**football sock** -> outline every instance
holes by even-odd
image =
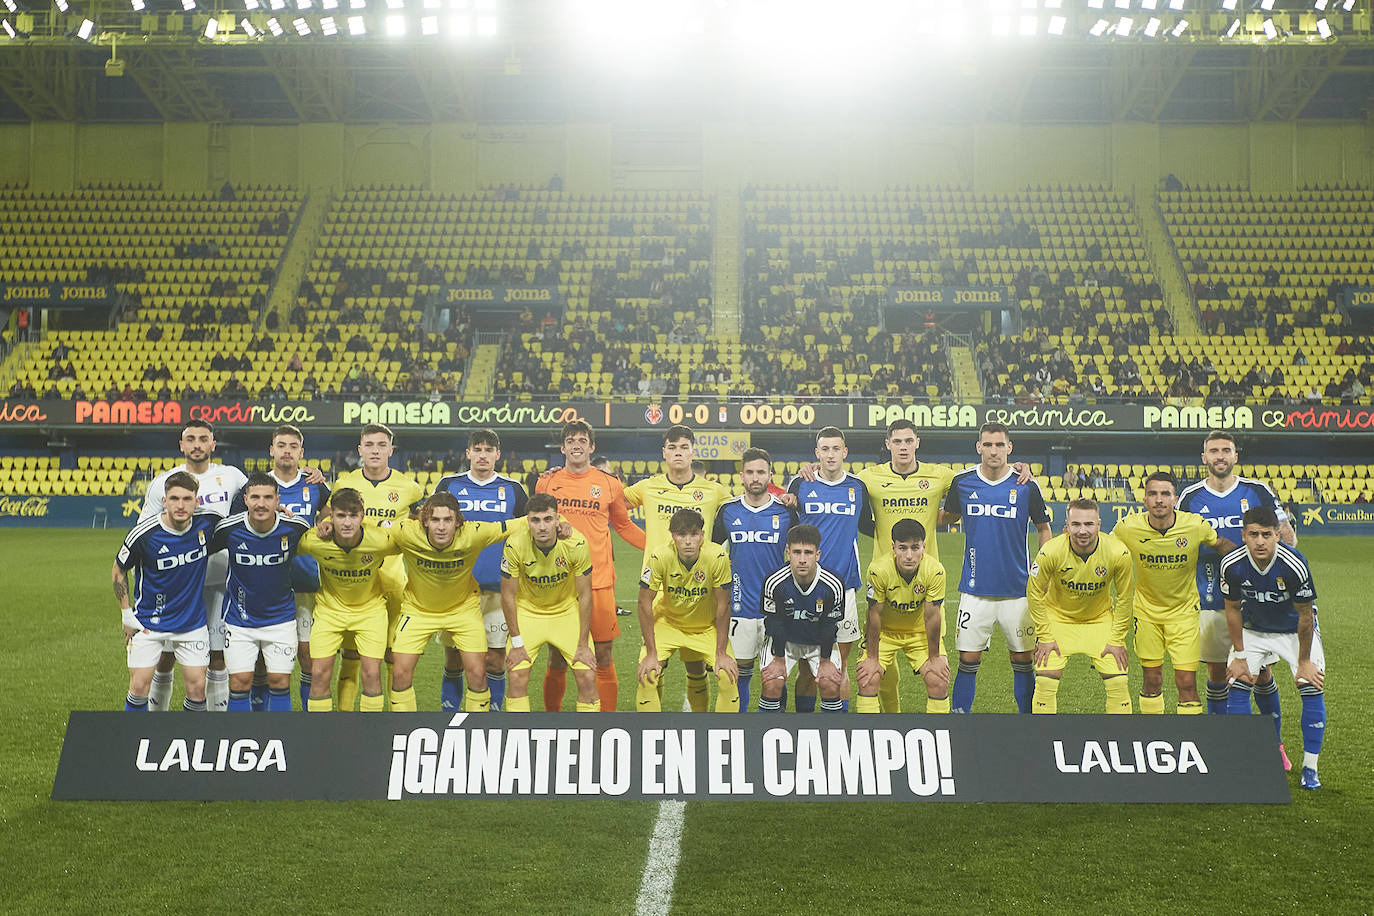
[[[754,671],[754,661],[740,661],[737,662],[739,674],[737,685],[740,697],[740,712],[747,712],[750,704],[751,694],[751,681]]]
[[[782,698],[770,698],[761,695],[758,702],[758,712],[782,712]]]
[[[636,680],[636,709],[641,712],[661,712],[661,697],[658,680],[645,684]]]
[[[496,672],[486,671],[486,681],[490,698],[490,710],[499,712],[503,707],[506,691],[507,680],[505,672]]]
[[[1114,676],[1103,680],[1106,693],[1105,712],[1109,714],[1131,714],[1133,710],[1130,695],[1128,678],[1124,676]],[[1160,702],[1162,714],[1162,695],[1161,693]]]
[[[168,711],[173,687],[173,673],[154,670],[151,687],[148,699],[148,711]]]
[[[566,689],[567,668],[556,669],[550,668],[546,671],[543,686],[544,710],[549,711],[561,711]]]
[[[1165,711],[1165,701],[1162,693],[1151,696],[1142,693],[1139,696],[1139,707],[1142,714],[1162,715]]]
[[[271,712],[286,711],[291,711],[292,707],[291,698],[291,693],[289,688],[269,688],[266,710]]]
[[[785,683],[779,700],[781,710],[785,711],[788,706],[789,691]]]
[[[731,682],[730,678],[724,672],[717,672],[718,687],[714,709],[715,713],[739,713],[739,693],[737,685]]]
[[[875,714],[879,712],[879,701],[877,696],[867,696],[860,694],[855,697],[855,711],[859,714]]]
[[[1281,727],[1281,713],[1277,683],[1272,677],[1267,684],[1256,683],[1253,690],[1255,704],[1261,714],[1271,716],[1273,720],[1277,737],[1281,740],[1282,736]]]
[[[1228,703],[1229,689],[1226,683],[1218,683],[1208,680],[1206,687],[1206,701],[1208,714],[1226,714],[1228,710]]]
[[[838,702],[840,702],[842,712],[848,712],[850,708],[850,700],[846,699],[842,699]]]
[[[391,697],[391,708],[393,712],[417,712],[417,700],[413,684],[404,690],[393,690]]]
[[[839,713],[843,712],[842,701],[837,697],[835,698],[822,698],[820,701],[820,709],[822,713]]]
[[[530,698],[526,695],[521,697],[507,696],[505,702],[504,711],[512,713],[529,713],[531,710]]]
[[[1034,695],[1032,712],[1038,714],[1057,714],[1057,696],[1059,689],[1059,679],[1046,676],[1038,676],[1036,678],[1036,686]]]
[[[1318,763],[1319,755],[1316,753],[1305,752],[1304,755],[1302,766],[1305,770],[1309,768],[1314,770],[1318,769]]]
[[[1036,682],[1033,663],[1029,661],[1021,662],[1013,661],[1011,665],[1013,673],[1013,694],[1019,713],[1031,713]]]
[[[339,666],[338,689],[338,701],[337,708],[342,711],[353,711],[359,688],[358,678],[361,659],[352,659],[345,657],[340,660]]]
[[[149,704],[149,700],[148,696],[136,696],[132,694],[127,694],[124,709],[126,711],[148,711]]]
[[[308,709],[310,691],[311,687],[311,672],[303,670],[300,673],[298,686],[300,702],[300,707],[303,711]]]
[[[817,703],[817,695],[806,695],[796,694],[795,701],[796,712],[801,713],[814,713]]]
[[[1326,712],[1323,693],[1308,685],[1299,688],[1302,703],[1301,726],[1305,756],[1304,766],[1316,767],[1316,756],[1320,752],[1323,740],[1326,722]],[[1306,759],[1307,755],[1312,758],[1309,764]]]
[[[441,710],[447,712],[456,712],[460,710],[462,697],[464,673],[462,669],[446,668],[443,673],[443,678],[441,686]]]
[[[206,711],[207,707],[207,703],[205,699],[199,700],[193,700],[186,698],[183,702],[183,711]]]
[[[469,686],[465,693],[463,701],[463,711],[467,712],[482,713],[488,712],[490,707],[490,695],[488,690],[476,691]]]
[[[900,703],[898,665],[892,664],[883,672],[880,683],[879,692],[880,707],[884,713],[896,713],[901,711]]]
[[[1226,712],[1230,714],[1248,715],[1252,713],[1251,704],[1251,698],[1253,689],[1252,685],[1237,679],[1230,686]]]
[[[600,712],[601,708],[601,704],[599,699],[588,702],[577,701],[576,710],[579,713],[591,713]]]
[[[228,711],[251,711],[250,691],[234,691],[230,690],[228,705],[227,707]]]
[[[321,712],[329,712],[333,710],[333,703],[331,695],[323,697],[309,697],[307,700],[307,711],[312,713]]]
[[[385,695],[381,693],[377,694],[370,694],[364,691],[360,694],[359,703],[359,711],[364,713],[379,712],[384,711],[385,705]]]
[[[709,691],[706,672],[695,675],[687,673],[687,694],[690,707],[692,712],[706,712],[708,707]]]
[[[951,710],[951,700],[949,696],[937,699],[928,697],[926,707],[926,714],[948,714]]]
[[[951,705],[952,712],[959,713],[970,713],[975,696],[977,675],[980,663],[959,661],[952,690]]]
[[[1203,704],[1199,701],[1194,701],[1190,702],[1178,702],[1176,709],[1176,713],[1180,715],[1199,715],[1203,714],[1205,710]]]
[[[618,697],[618,674],[614,664],[596,667],[596,683],[599,700],[599,711],[613,712],[617,709]]]
[[[265,711],[269,689],[265,673],[259,674],[255,672],[250,691],[250,706],[253,711]]]
[[[226,670],[220,669],[208,669],[206,673],[206,707],[208,711],[227,711],[229,699],[228,674]]]

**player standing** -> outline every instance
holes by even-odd
[[[564,425],[561,435],[561,450],[565,460],[564,467],[548,471],[537,480],[536,492],[555,496],[562,516],[587,540],[591,556],[592,615],[590,632],[596,659],[595,679],[602,712],[616,711],[619,680],[613,658],[613,640],[620,635],[615,590],[616,576],[610,527],[634,548],[645,549],[645,532],[629,518],[622,481],[607,469],[594,467],[591,457],[595,447],[594,431],[588,422],[578,419]],[[560,710],[566,688],[566,664],[561,654],[551,652],[543,686],[545,710]]]
[[[1112,534],[1128,546],[1135,565],[1136,587],[1134,596],[1135,648],[1142,667],[1140,711],[1146,714],[1164,714],[1163,661],[1166,651],[1172,660],[1178,696],[1177,712],[1183,716],[1205,712],[1197,691],[1196,670],[1199,659],[1199,597],[1195,578],[1200,549],[1208,546],[1225,554],[1236,545],[1219,536],[1202,516],[1175,510],[1177,482],[1171,472],[1155,471],[1145,481],[1145,511],[1128,515],[1114,526]]]
[[[493,429],[479,429],[470,432],[465,454],[470,466],[466,473],[447,475],[438,482],[435,493],[448,492],[455,496],[463,519],[468,521],[501,522],[524,516],[528,497],[524,486],[511,477],[497,473],[495,469],[501,458],[500,438]],[[505,696],[506,680],[505,652],[508,635],[500,599],[502,546],[493,543],[478,556],[472,572],[480,588],[480,606],[487,642],[485,669],[491,710],[500,710]],[[441,709],[457,709],[461,700],[461,674],[463,667],[460,651],[446,643],[444,680],[441,691]]]
[[[1326,726],[1324,695],[1324,650],[1315,610],[1316,588],[1306,559],[1294,548],[1280,542],[1280,520],[1272,508],[1262,505],[1249,508],[1242,518],[1244,546],[1226,555],[1221,564],[1222,584],[1231,649],[1227,672],[1231,680],[1228,713],[1249,715],[1251,708],[1247,694],[1252,690],[1260,673],[1279,659],[1286,662],[1293,674],[1302,704],[1301,720],[1304,749],[1300,786],[1305,789],[1319,789],[1318,761]]]
[[[761,448],[749,448],[741,456],[741,479],[745,494],[727,499],[721,506],[715,519],[714,541],[727,546],[732,571],[730,641],[739,673],[740,712],[748,712],[750,685],[755,663],[765,642],[763,582],[787,562],[783,539],[797,521],[796,514],[768,492],[772,479],[771,456]]]
[[[281,517],[278,484],[274,477],[260,472],[250,475],[242,491],[247,510],[230,516],[215,527],[211,552],[223,551],[228,555],[229,567],[224,611],[227,634],[226,657],[230,688],[229,711],[250,711],[250,693],[259,657],[265,662],[268,690],[267,711],[291,711],[290,676],[297,660],[297,609],[292,587],[292,559],[299,541],[312,525],[302,517]]]
[[[1008,645],[1013,677],[1013,693],[1019,713],[1030,713],[1035,685],[1033,658],[1035,634],[1026,598],[1026,582],[1029,575],[1028,530],[1034,524],[1040,548],[1052,538],[1049,514],[1038,484],[1033,479],[1021,483],[1007,463],[1013,447],[1006,426],[987,422],[980,429],[976,446],[980,463],[954,475],[939,521],[946,524],[963,520],[965,546],[956,629],[956,648],[959,653],[958,671],[954,680],[952,710],[957,713],[971,713],[982,652],[987,651],[994,626],[999,626]]]
[[[676,652],[681,652],[687,672],[687,696],[693,712],[706,712],[708,693],[705,665],[713,662],[719,684],[715,712],[739,711],[738,670],[730,650],[728,636],[731,575],[728,556],[722,546],[705,540],[704,521],[697,509],[679,508],[669,522],[669,543],[653,551],[647,559],[641,578],[638,609],[643,638],[638,667],[637,710],[660,712],[663,664]]]
[[[572,667],[578,690],[577,712],[596,712],[601,710],[590,638],[593,611],[592,562],[587,539],[578,533],[563,539],[558,538],[559,504],[551,494],[538,493],[528,501],[527,530],[515,532],[505,544],[502,562],[502,605],[510,635],[510,647],[506,655],[510,679],[507,709],[511,712],[530,712],[528,686],[531,669],[541,647],[547,644]]]
[[[205,711],[205,678],[209,655],[204,593],[209,541],[219,517],[214,511],[197,509],[198,481],[188,472],[176,472],[166,477],[158,497],[163,508],[158,515],[138,522],[125,538],[111,570],[113,589],[121,611],[130,677],[125,711],[147,711],[155,667],[164,653],[171,653],[182,669],[186,690],[183,708],[190,711]],[[136,569],[136,582],[132,596],[126,572]]]
[[[1130,714],[1132,709],[1127,678],[1128,657],[1125,645],[1133,605],[1134,577],[1130,552],[1121,541],[1100,531],[1100,514],[1097,502],[1082,497],[1068,503],[1066,531],[1040,548],[1027,585],[1028,604],[1036,627],[1034,713],[1057,713],[1057,695],[1067,659],[1074,654],[1086,654],[1104,681],[1107,714]]]
[[[801,524],[788,529],[786,545],[787,564],[768,577],[762,585],[762,603],[768,660],[761,672],[760,711],[781,712],[783,690],[793,669],[800,663],[808,669],[819,690],[822,712],[843,713],[841,702],[841,662],[836,637],[845,612],[845,587],[840,579],[822,567],[821,534],[814,526]]]

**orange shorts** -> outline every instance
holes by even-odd
[[[614,587],[592,589],[593,604],[590,628],[590,634],[593,642],[608,642],[621,635],[616,612],[617,608]]]

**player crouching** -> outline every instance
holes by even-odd
[[[761,712],[780,712],[783,692],[789,676],[799,662],[806,665],[817,684],[822,712],[842,713],[841,693],[843,685],[842,664],[837,643],[838,628],[845,614],[845,587],[840,579],[820,566],[820,531],[813,525],[798,525],[789,529],[786,544],[788,564],[765,580],[762,592],[764,628],[771,651],[770,659],[761,672],[762,690],[759,706]]]

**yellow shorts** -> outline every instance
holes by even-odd
[[[1200,657],[1200,631],[1198,614],[1195,610],[1163,621],[1137,616],[1135,620],[1135,649],[1143,667],[1160,667],[1167,652],[1176,670],[1196,671]]]
[[[312,658],[332,657],[346,643],[362,656],[379,659],[384,657],[387,644],[387,618],[384,604],[378,599],[361,608],[337,608],[320,599],[316,606],[311,633]]]
[[[683,661],[702,661],[710,665],[714,664],[716,657],[716,646],[717,634],[714,626],[698,632],[685,632],[662,620],[656,620],[654,627],[655,642],[659,661],[667,661],[674,652],[680,652]],[[642,644],[638,660],[642,661],[647,654]],[[733,653],[727,640],[726,651],[733,658]]]
[[[439,612],[422,611],[409,602],[402,602],[400,611],[390,630],[392,652],[405,654],[423,654],[430,639],[438,633],[441,645],[464,652],[486,653],[487,639],[479,602],[474,600],[455,609]]]
[[[537,658],[540,648],[546,644],[560,653],[569,666],[575,669],[587,669],[586,664],[572,661],[578,646],[580,623],[577,611],[557,615],[537,614],[518,609],[518,627],[530,660],[519,667],[530,667]],[[588,648],[592,644],[589,638],[584,643]]]
[[[1109,614],[1098,619],[1085,622],[1068,621],[1052,618],[1049,623],[1052,638],[1058,645],[1058,652],[1050,655],[1043,664],[1037,666],[1037,671],[1063,671],[1069,657],[1076,654],[1086,655],[1099,674],[1115,675],[1127,673],[1112,656],[1102,654],[1112,634],[1113,620]]]
[[[899,650],[903,652],[914,670],[918,673],[929,657],[928,639],[925,632],[915,631],[907,633],[883,630],[880,634],[880,641],[878,651],[878,661],[885,672],[891,667]]]

